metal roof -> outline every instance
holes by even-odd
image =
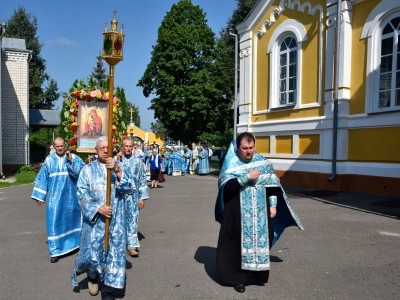
[[[50,110],[34,109],[30,109],[29,112],[29,120],[30,126],[35,127],[56,127],[60,125],[60,111],[56,110]]]
[[[4,37],[2,39],[1,47],[5,49],[9,49],[23,51],[25,52],[29,50],[26,49],[25,39],[21,39]]]

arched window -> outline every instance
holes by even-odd
[[[398,0],[382,0],[370,13],[364,25],[361,35],[361,39],[367,38],[368,45],[366,74],[366,113],[372,113],[400,111],[400,9],[398,6]]]
[[[270,109],[291,108],[295,108],[300,107],[301,101],[300,97],[301,93],[301,78],[300,78],[302,63],[302,43],[307,40],[307,36],[304,26],[297,20],[290,19],[283,22],[275,29],[269,41],[267,52],[270,56],[270,92],[269,90]]]
[[[279,67],[279,106],[295,106],[297,99],[297,85],[298,54],[298,50],[297,43],[294,37],[290,36],[284,39],[280,44]]]
[[[400,108],[400,45],[399,41],[400,37],[400,16],[399,16],[392,19],[384,25],[381,35],[380,67],[379,86],[378,109],[383,109]]]

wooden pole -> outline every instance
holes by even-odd
[[[112,131],[113,121],[113,102],[114,94],[113,96],[114,82],[114,73],[115,65],[110,65],[109,80],[109,94],[108,117],[108,157],[113,157],[113,145],[112,141],[113,137],[112,135],[113,129]],[[110,207],[111,197],[111,170],[107,168],[106,196],[106,205]],[[104,246],[104,250],[107,251],[109,242],[109,231],[110,219],[106,217],[105,224]]]

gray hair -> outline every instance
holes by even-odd
[[[98,148],[99,144],[99,143],[103,142],[107,142],[108,141],[108,137],[106,136],[102,136],[98,138],[96,142],[96,148]]]

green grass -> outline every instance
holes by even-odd
[[[28,184],[33,183],[35,179],[37,174],[35,173],[20,173],[15,175],[16,179],[16,182],[20,184]]]
[[[28,184],[33,183],[36,177],[37,173],[33,171],[20,171],[15,174],[15,177],[16,181],[14,182],[2,182],[0,179],[0,188],[2,188],[16,186],[24,184]]]

